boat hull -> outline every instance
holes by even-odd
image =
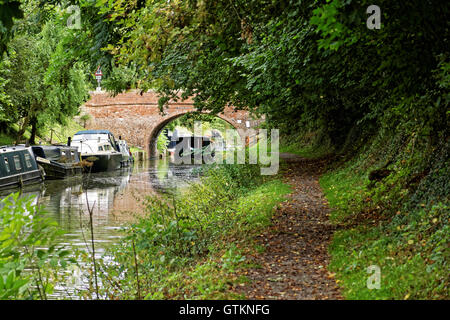
[[[45,178],[47,180],[52,180],[63,179],[69,177],[78,176],[83,173],[83,169],[81,166],[72,164],[73,165],[67,164],[63,164],[52,162],[44,162],[38,160],[39,166],[40,164],[46,173]]]
[[[86,166],[84,171],[91,172],[100,172],[117,170],[121,167],[122,155],[119,153],[115,153],[113,154],[91,154],[81,155],[82,161],[87,161],[92,163],[92,166]]]
[[[0,190],[13,189],[11,188],[21,187],[37,183],[41,183],[43,180],[42,172],[39,170],[35,170],[21,173],[0,178]]]

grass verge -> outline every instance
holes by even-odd
[[[400,151],[387,167],[382,160],[383,169],[379,170],[380,162],[369,161],[373,152],[366,152],[338,166],[321,177],[320,183],[331,206],[334,210],[331,217],[332,221],[339,225],[329,249],[332,259],[329,267],[330,271],[335,272],[345,298],[350,299],[448,299],[450,295],[448,276],[450,257],[448,248],[450,215],[448,205],[448,159],[437,152],[435,157],[418,156],[407,149]],[[445,154],[448,145],[439,151]],[[383,176],[377,177],[382,172]]]
[[[290,191],[290,187],[279,180],[264,178],[260,175],[259,167],[255,165],[223,165],[209,170],[200,183],[193,184],[189,189],[181,194],[146,198],[146,214],[127,230],[127,236],[121,244],[112,248],[107,254],[114,257],[112,265],[107,258],[100,262],[100,276],[103,284],[102,297],[114,299],[132,299],[136,298],[153,299],[227,299],[242,298],[226,290],[231,286],[248,280],[237,276],[236,270],[248,266],[244,253],[256,250],[254,239],[270,223],[274,209]],[[92,292],[83,292],[87,298]]]

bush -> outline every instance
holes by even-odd
[[[67,268],[70,264],[75,263],[74,252],[62,246],[57,245],[57,238],[63,234],[56,222],[45,217],[45,211],[34,203],[34,198],[20,198],[18,192],[7,197],[0,202],[0,299],[46,299],[53,291],[56,284],[62,285],[64,278],[63,270]]]
[[[320,182],[333,209],[332,220],[342,227],[336,232],[330,250],[332,257],[330,268],[341,282],[344,296],[350,299],[437,299],[448,298],[449,292],[447,272],[448,268],[448,242],[449,216],[448,203],[450,186],[448,178],[449,170],[448,155],[450,144],[445,140],[435,145],[428,139],[416,135],[404,136],[391,132],[382,132],[358,153],[323,176]],[[367,274],[366,268],[371,265],[378,265],[381,270],[381,290],[371,290],[366,287]],[[378,176],[374,172],[386,172]]]
[[[240,244],[269,223],[274,206],[282,200],[284,195],[289,192],[289,187],[276,180],[263,183],[259,174],[259,167],[255,165],[225,165],[207,167],[201,181],[190,186],[188,190],[179,195],[150,196],[145,199],[145,215],[127,229],[127,236],[121,244],[112,248],[109,254],[114,257],[113,264],[104,259],[100,262],[104,295],[108,297],[125,299],[139,297],[150,299],[173,298],[230,298],[226,291],[231,275],[245,260]]]

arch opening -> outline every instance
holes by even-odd
[[[200,121],[202,124],[202,135],[204,135],[205,131],[208,132],[203,125],[205,123],[210,123],[209,135],[215,134],[219,134],[223,137],[225,137],[225,131],[230,129],[235,131],[235,134],[239,136],[240,134],[238,130],[239,126],[232,121],[232,120],[220,115],[212,115],[208,113],[198,113],[190,111],[191,112],[185,112],[174,115],[162,120],[159,124],[154,127],[150,134],[148,145],[148,152],[150,159],[155,159],[162,155],[158,147],[158,139],[164,130],[168,130],[171,129],[168,135],[173,134],[173,129],[177,127],[183,129],[184,126],[184,130],[179,130],[185,134],[189,131],[193,136],[193,125],[194,121]],[[205,136],[209,136],[207,132]],[[223,125],[218,125],[219,122]]]

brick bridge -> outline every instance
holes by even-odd
[[[132,91],[120,94],[114,97],[107,93],[102,91],[91,92],[91,98],[82,108],[82,113],[90,114],[91,118],[86,125],[86,129],[106,129],[111,131],[116,137],[121,136],[131,145],[138,146],[145,149],[151,158],[158,156],[156,145],[157,138],[162,129],[170,122],[187,113],[194,111],[193,102],[191,98],[181,101],[170,101],[167,108],[161,113],[158,106],[158,95],[151,91],[141,94],[136,91]],[[216,115],[220,118],[226,121],[237,129],[255,128],[261,121],[253,119],[247,111],[235,110],[231,107],[226,107],[223,113]]]

